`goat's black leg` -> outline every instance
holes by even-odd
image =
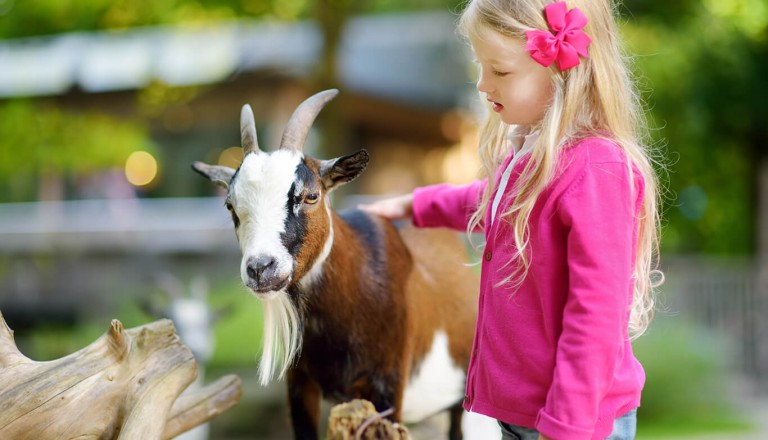
[[[460,401],[459,403],[449,408],[450,421],[449,426],[449,440],[462,440],[463,436],[461,425],[462,418],[463,414],[463,407]]]
[[[353,384],[351,388],[351,395],[356,398],[362,398],[370,401],[379,413],[392,409],[394,411],[386,417],[395,422],[399,422],[402,409],[398,407],[401,402],[402,396],[402,387],[398,374],[382,375],[375,374],[373,375],[367,374],[358,378]]]
[[[288,388],[288,397],[290,409],[292,426],[294,431],[294,438],[297,440],[317,440],[319,423],[320,411],[321,390],[318,384],[313,380],[303,371],[299,369],[293,369],[288,372],[287,378]]]

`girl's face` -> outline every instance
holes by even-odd
[[[534,61],[525,50],[525,40],[507,37],[497,32],[487,29],[480,32],[480,38],[471,40],[474,53],[480,68],[480,73],[477,85],[478,91],[485,94],[492,106],[492,110],[499,114],[504,123],[517,125],[534,125],[541,121],[551,100],[553,91],[550,70]]]

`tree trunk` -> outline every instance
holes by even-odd
[[[343,36],[343,32],[347,23],[348,16],[354,9],[351,4],[330,0],[321,0],[314,3],[313,16],[320,29],[323,40],[323,46],[313,79],[314,85],[317,90],[312,90],[312,93],[329,88],[339,88],[340,84],[338,72],[338,55]],[[320,128],[323,134],[320,147],[322,157],[331,158],[350,153],[350,147],[347,143],[347,135],[350,131],[345,119],[343,109],[346,98],[345,90],[342,89],[340,95],[335,99],[336,103],[324,109],[322,118],[319,118],[316,125]]]
[[[196,377],[196,365],[192,352],[179,341],[171,320],[161,320],[133,329],[125,329],[120,321],[114,319],[106,333],[90,345],[79,351],[63,358],[47,362],[32,361],[18,351],[12,333],[0,313],[0,439],[100,439],[168,439],[209,420],[238,403],[241,392],[240,379],[233,375],[225,376],[209,386],[178,397]]]
[[[757,310],[768,310],[768,156],[761,160],[758,171],[757,237],[758,237],[757,256],[758,267],[757,274],[757,300],[759,305]],[[756,357],[757,365],[761,366],[757,379],[765,387],[768,382],[768,344],[758,342]],[[765,341],[768,337],[768,321],[759,317],[754,321],[758,327],[756,333],[757,341]]]

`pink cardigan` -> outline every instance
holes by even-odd
[[[479,309],[473,352],[469,367],[464,408],[508,423],[534,428],[551,438],[568,440],[601,439],[610,435],[614,419],[639,406],[645,375],[628,339],[628,321],[633,288],[632,273],[637,239],[638,219],[644,192],[644,180],[635,167],[630,170],[625,153],[610,140],[594,137],[581,140],[561,150],[556,175],[537,201],[530,217],[529,254],[532,262],[527,276],[517,291],[495,285],[509,274],[508,263],[515,250],[512,230],[508,222],[497,218],[485,232],[486,243],[482,263]],[[417,189],[414,193],[414,225],[421,227],[448,227],[464,231],[487,181],[478,181],[464,186],[437,185]],[[526,161],[525,157],[514,165],[505,193],[511,193]],[[498,208],[497,216],[509,209],[510,199],[505,195]],[[490,225],[490,207],[483,225]],[[500,169],[505,169],[510,160],[510,155]]]

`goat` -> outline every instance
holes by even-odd
[[[335,188],[358,177],[366,167],[370,157],[365,150],[330,160],[319,160],[303,154],[303,146],[311,126],[321,109],[339,92],[332,88],[308,98],[297,108],[286,125],[279,149],[269,154],[259,149],[252,110],[246,103],[241,112],[241,142],[245,157],[238,169],[195,162],[192,169],[227,189],[225,205],[231,213],[242,254],[240,273],[243,283],[263,304],[265,318],[262,356],[260,362],[260,382],[266,386],[274,377],[287,377],[289,405],[295,439],[317,439],[321,397],[337,403],[357,398],[370,400],[379,412],[393,407],[392,421],[415,422],[442,410],[450,409],[450,439],[460,439],[463,398],[477,312],[478,279],[473,270],[462,263],[467,252],[459,235],[449,230],[421,230],[408,226],[397,228],[390,221],[355,210],[338,213],[331,209],[330,192]]]

